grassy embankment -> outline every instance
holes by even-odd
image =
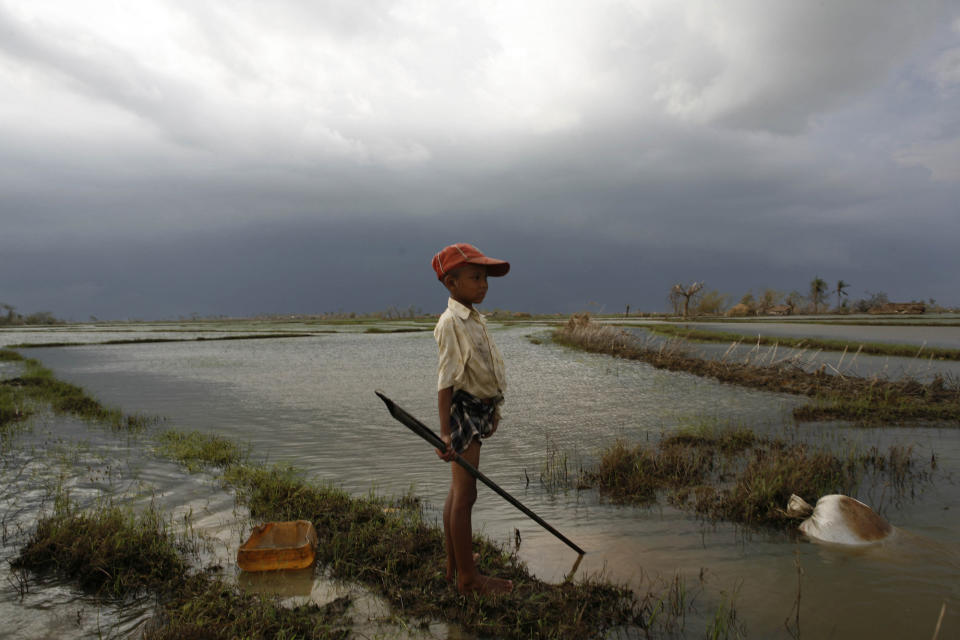
[[[927,384],[911,380],[892,380],[828,374],[822,369],[815,372],[805,372],[790,359],[764,365],[692,357],[678,343],[650,346],[635,336],[615,327],[591,323],[588,315],[576,315],[553,333],[554,342],[588,351],[647,362],[657,368],[686,372],[741,386],[808,396],[812,401],[793,410],[797,420],[822,420],[835,419],[850,420],[860,424],[915,424],[919,421],[931,420],[960,426],[960,385],[937,378]]]
[[[778,346],[787,348],[808,349],[901,357],[956,361],[960,361],[960,349],[956,349],[898,344],[877,343],[815,338],[797,338],[781,336],[749,336],[723,331],[710,331],[672,325],[650,325],[642,327],[652,333],[698,342],[713,342],[728,343],[736,341],[767,346]]]
[[[892,446],[884,453],[875,448],[863,451],[850,448],[839,455],[829,450],[800,443],[758,436],[750,429],[725,427],[706,423],[668,434],[657,444],[632,445],[619,441],[604,451],[596,467],[580,473],[575,480],[579,488],[594,487],[615,501],[636,504],[654,503],[662,495],[675,506],[692,509],[703,516],[753,526],[792,527],[796,522],[783,512],[790,495],[795,493],[811,501],[830,493],[853,494],[868,473],[901,495],[911,482],[930,475],[913,457],[911,447]]]
[[[22,349],[52,347],[71,347],[109,345],[145,344],[160,343],[201,342],[239,340],[251,340],[312,337],[322,333],[331,333],[331,331],[316,331],[309,333],[278,333],[244,334],[212,337],[178,338],[143,338],[115,339],[91,342],[60,342],[22,343],[10,345],[8,349]]]
[[[302,471],[286,466],[263,467],[240,462],[242,454],[236,450],[234,463],[220,467],[222,483],[236,492],[238,502],[248,507],[252,517],[259,521],[308,520],[314,523],[320,541],[317,551],[319,564],[331,578],[357,582],[384,597],[401,617],[412,622],[437,620],[453,622],[470,631],[499,638],[553,637],[558,638],[602,637],[609,628],[627,625],[644,626],[656,599],[650,594],[642,604],[630,590],[594,579],[551,585],[534,578],[513,554],[479,535],[474,538],[482,572],[514,580],[514,592],[494,597],[461,596],[446,581],[443,571],[445,560],[442,529],[425,522],[420,503],[413,495],[391,500],[373,496],[354,498],[334,486],[310,482]],[[210,445],[205,435],[173,436],[181,445],[177,451],[164,451],[188,467],[209,466],[208,452],[223,448]]]
[[[55,412],[72,414],[82,418],[107,424],[114,429],[141,429],[152,420],[143,416],[126,414],[118,409],[107,407],[85,393],[82,388],[56,379],[50,370],[45,368],[36,360],[23,358],[18,352],[8,349],[0,349],[0,361],[17,361],[23,364],[23,375],[0,381],[0,425],[28,417],[34,410],[34,405],[49,405]]]
[[[641,599],[630,590],[595,578],[550,585],[532,577],[515,555],[479,535],[474,538],[483,572],[512,579],[516,587],[511,594],[491,597],[461,596],[444,580],[443,530],[425,522],[419,502],[411,496],[394,501],[376,497],[355,498],[336,488],[309,482],[303,472],[289,467],[263,467],[247,463],[244,449],[220,437],[167,431],[160,437],[161,454],[177,459],[191,469],[212,468],[258,520],[309,519],[320,534],[319,565],[330,577],[357,582],[388,599],[399,617],[411,622],[448,621],[481,634],[504,638],[573,638],[602,637],[609,629],[623,626],[663,628],[671,624],[663,610],[676,611],[677,595],[648,593]],[[159,612],[144,634],[146,638],[237,637],[347,637],[350,622],[342,617],[347,603],[284,609],[276,600],[249,595],[202,569],[189,566],[190,541],[172,534],[162,515],[151,510],[137,515],[107,502],[90,511],[79,511],[62,492],[55,499],[53,512],[39,521],[37,529],[14,563],[16,571],[53,570],[102,596],[121,599],[139,592],[156,594]],[[132,427],[140,421],[103,407],[77,387],[56,380],[35,361],[24,360],[26,371],[19,377],[2,381],[21,417],[26,411],[20,409],[47,400],[55,410],[73,413],[118,427]],[[18,361],[19,354],[5,349],[0,357]],[[722,630],[726,620],[718,618],[715,624]]]
[[[929,327],[960,326],[960,319],[955,315],[938,319],[921,316],[846,316],[842,315],[826,316],[747,316],[743,317],[709,316],[684,317],[676,316],[661,316],[656,318],[661,321],[682,324],[693,322],[702,323],[733,324],[778,324],[782,323],[854,326],[924,326]],[[617,319],[618,316],[609,316],[610,319]]]

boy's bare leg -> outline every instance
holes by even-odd
[[[453,541],[449,524],[450,518],[451,507],[453,500],[453,489],[452,485],[445,502],[443,513],[443,518],[445,538],[446,560],[446,582],[453,583],[456,577],[456,562],[454,556],[454,552]],[[475,564],[479,561],[480,553],[473,552],[472,557]]]
[[[453,539],[451,529],[451,512],[454,496],[453,480],[446,499],[443,512],[443,519],[445,539],[446,559],[446,581],[452,583],[456,574],[456,560],[455,560]],[[454,467],[460,466],[455,463],[450,464]]]
[[[512,591],[512,581],[481,575],[477,569],[472,550],[472,508],[476,499],[476,479],[455,462],[452,466],[452,475],[451,490],[448,496],[449,508],[449,527],[445,519],[448,548],[453,550],[452,556],[457,572],[458,589],[462,593],[477,591],[483,593],[502,593]],[[479,458],[480,444],[475,439],[460,455],[474,467],[479,467]],[[447,514],[447,507],[445,503],[445,517]],[[451,554],[448,550],[448,563]]]

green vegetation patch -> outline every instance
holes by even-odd
[[[0,382],[0,435],[5,436],[9,434],[9,425],[22,420],[29,416],[31,412],[24,402],[23,394],[10,385],[5,384],[5,380]],[[18,352],[8,349],[0,349],[0,362],[19,362],[25,360]]]
[[[955,361],[960,360],[960,349],[909,345],[851,341],[817,338],[800,338],[780,336],[750,336],[722,331],[711,331],[671,325],[651,325],[643,327],[653,333],[679,338],[690,341],[727,343],[739,340],[748,340],[752,344],[771,346],[776,345],[784,347],[804,349],[813,349],[842,352],[847,351],[867,354],[914,358],[919,357]]]
[[[196,471],[208,467],[225,467],[241,462],[249,452],[229,439],[215,434],[205,434],[198,431],[186,432],[175,430],[166,430],[159,434],[158,453],[165,457],[171,458],[181,463],[191,471]]]
[[[2,348],[0,351],[0,362],[4,362],[23,361],[24,359],[22,355],[12,349]]]
[[[702,483],[714,466],[713,456],[701,447],[673,443],[654,448],[643,445],[631,447],[621,440],[604,452],[596,471],[585,472],[582,487],[598,486],[602,492],[618,501],[641,503],[656,501],[657,490]]]
[[[30,410],[25,404],[21,393],[6,385],[0,384],[0,436],[5,436],[9,434],[11,425],[25,419],[31,414]]]
[[[471,631],[496,638],[582,638],[603,637],[610,628],[626,625],[644,625],[646,608],[629,589],[594,580],[554,585],[535,579],[515,557],[489,541],[475,535],[474,544],[480,555],[479,568],[483,573],[513,580],[513,593],[495,596],[461,595],[446,582],[443,531],[436,526],[423,523],[421,507],[411,497],[392,502],[373,497],[353,498],[338,488],[309,484],[298,469],[278,466],[269,469],[236,465],[225,472],[224,481],[237,490],[238,500],[248,506],[253,517],[265,520],[312,520],[319,536],[318,561],[333,577],[356,581],[385,597],[406,618],[443,620],[457,623]]]
[[[18,390],[20,394],[32,400],[49,404],[54,411],[61,413],[70,413],[80,417],[105,423],[117,430],[136,430],[142,428],[152,420],[143,416],[124,414],[117,409],[106,407],[85,392],[82,388],[55,378],[50,370],[43,367],[35,360],[25,360],[26,370],[21,376],[0,381],[0,386]]]
[[[159,588],[172,579],[184,575],[187,567],[178,552],[174,538],[160,514],[152,508],[138,515],[112,504],[105,504],[89,512],[79,511],[64,493],[57,496],[53,514],[41,520],[35,532],[13,563],[14,568],[23,568],[37,571],[50,570],[75,581],[84,589],[100,595],[117,598]]]
[[[741,428],[722,431],[713,436],[683,432],[665,437],[656,445],[643,444],[631,446],[621,440],[604,451],[596,468],[583,473],[581,487],[597,487],[601,493],[623,503],[645,504],[655,502],[663,495],[673,505],[692,509],[704,516],[754,526],[792,527],[793,520],[783,512],[791,493],[814,498],[833,493],[853,493],[868,471],[883,477],[887,483],[901,490],[912,480],[926,476],[912,457],[911,449],[892,445],[885,454],[874,448],[864,453],[849,451],[842,455],[804,444],[759,437]]]
[[[865,392],[854,397],[848,397],[838,393],[827,393],[818,395],[809,403],[794,409],[793,414],[795,418],[802,421],[851,420],[858,424],[898,424],[902,426],[923,426],[925,421],[948,424],[960,421],[960,401],[951,399],[939,401],[929,401],[923,395],[917,396],[895,388],[891,388]]]

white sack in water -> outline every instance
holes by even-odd
[[[838,494],[822,496],[816,503],[816,507],[812,507],[798,496],[792,494],[787,507],[787,513],[796,516],[810,515],[799,526],[800,531],[812,539],[824,542],[847,545],[864,545],[878,542],[888,537],[894,530],[890,524],[868,506],[851,497]]]

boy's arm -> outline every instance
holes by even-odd
[[[438,410],[441,432],[441,438],[444,442],[447,450],[443,451],[436,449],[437,455],[442,459],[448,462],[453,460],[456,454],[451,445],[450,413],[453,393],[453,386],[438,390]]]

